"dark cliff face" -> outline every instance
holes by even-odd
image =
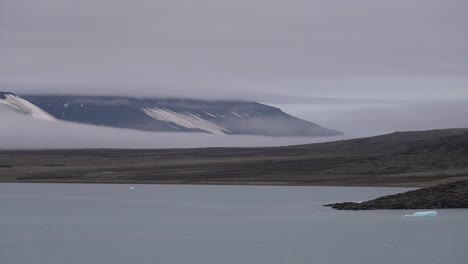
[[[288,136],[335,136],[341,133],[289,115],[277,108],[254,102],[230,101],[208,101],[188,99],[162,98],[103,97],[83,96],[37,96],[27,95],[22,97],[44,110],[58,119],[82,123],[115,127],[154,131],[189,132],[200,132],[247,135]]]

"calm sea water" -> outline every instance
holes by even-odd
[[[336,211],[320,205],[337,201],[364,200],[405,190],[400,188],[302,187],[195,186],[137,185],[132,191],[127,185],[57,184],[0,184],[0,264],[66,264],[192,263],[209,264],[252,263],[324,263],[328,264],[339,263],[379,264],[392,263],[468,263],[468,210],[440,210],[436,218],[406,218],[402,216],[413,211],[380,211],[358,212]]]

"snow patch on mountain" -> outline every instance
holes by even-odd
[[[32,117],[40,120],[51,121],[56,121],[56,118],[41,109],[33,104],[13,94],[4,94],[3,98],[0,98],[0,110],[7,110],[23,114],[32,116]]]
[[[217,116],[208,112],[205,112],[206,114],[214,118],[217,118]]]
[[[231,112],[232,114],[242,119],[244,118],[244,117],[235,112]]]
[[[212,122],[206,120],[194,114],[188,112],[178,113],[167,109],[151,108],[142,108],[145,114],[151,117],[160,121],[172,123],[182,127],[193,129],[197,129],[209,132],[213,134],[222,135],[226,134],[226,132],[230,132],[229,130]]]

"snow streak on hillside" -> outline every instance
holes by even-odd
[[[197,129],[206,131],[218,135],[223,134],[230,131],[225,128],[214,123],[204,119],[194,114],[187,112],[181,113],[177,113],[173,111],[167,109],[149,108],[144,108],[143,111],[149,116],[160,121],[172,123],[179,126],[188,128],[193,129]]]
[[[3,110],[11,111],[23,114],[32,116],[34,118],[47,121],[55,121],[56,119],[51,115],[41,109],[33,104],[13,94],[4,94],[4,98],[0,98],[0,111],[5,111]]]

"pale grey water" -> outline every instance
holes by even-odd
[[[336,201],[363,200],[404,190],[396,188],[304,187],[195,186],[145,185],[136,185],[133,191],[127,185],[61,184],[0,184],[0,264],[80,264],[177,263],[214,264],[247,263],[357,263],[361,264],[410,263],[468,263],[468,210],[440,210],[436,218],[404,218],[404,214],[414,211],[377,211],[359,212],[335,211],[320,205]]]

